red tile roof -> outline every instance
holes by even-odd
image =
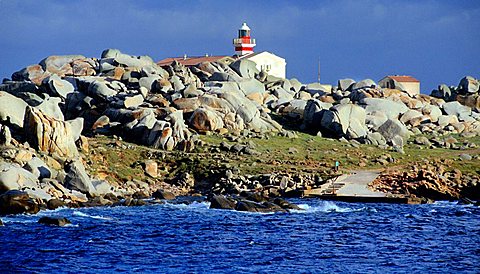
[[[403,75],[404,76],[398,75],[394,75],[392,76],[387,76],[387,77],[392,79],[398,82],[421,82],[415,78],[411,76],[407,76]]]
[[[199,64],[203,62],[214,62],[220,59],[227,57],[228,56],[203,56],[199,57],[189,57],[183,58],[185,57],[179,57],[167,58],[162,60],[156,63],[160,66],[170,65],[175,60],[181,64],[185,65],[186,66],[193,66]]]

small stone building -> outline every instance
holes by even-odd
[[[392,76],[387,76],[380,80],[379,82],[379,86],[383,88],[398,89],[406,92],[411,96],[415,95],[420,94],[420,81],[415,78],[411,76],[401,75],[394,75]]]

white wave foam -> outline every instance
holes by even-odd
[[[209,209],[210,205],[210,202],[199,202],[195,201],[189,204],[179,203],[178,204],[170,203],[166,202],[164,205],[169,207],[181,209]]]
[[[98,215],[91,215],[78,211],[74,211],[73,214],[74,216],[83,217],[91,218],[95,219],[106,220],[112,220],[112,218],[108,217],[106,217]]]
[[[323,201],[321,205],[315,206],[311,206],[307,204],[301,204],[297,205],[304,210],[293,210],[290,212],[297,213],[308,213],[323,212],[327,213],[332,212],[338,212],[343,213],[354,212],[365,211],[376,212],[378,211],[374,208],[364,207],[359,208],[341,207],[334,203],[335,202],[327,201]]]

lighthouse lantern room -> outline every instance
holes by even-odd
[[[238,34],[238,38],[234,38],[233,43],[235,48],[235,52],[237,56],[242,56],[247,55],[253,53],[253,49],[256,45],[255,41],[256,40],[251,38],[250,29],[245,22],[243,24],[239,30]]]

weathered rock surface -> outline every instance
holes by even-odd
[[[69,75],[76,76],[86,76],[95,75],[98,64],[93,59],[87,58],[81,55],[65,55],[63,56],[50,56],[44,59],[39,63],[42,67],[44,71],[61,76],[62,77]]]
[[[399,121],[395,119],[388,119],[385,123],[378,128],[378,131],[386,140],[391,142],[394,138],[395,136],[399,136],[403,138],[407,138],[409,137],[409,133],[407,128]]]
[[[10,146],[12,142],[13,139],[12,138],[11,132],[9,127],[5,125],[0,125],[0,145],[6,146]]]
[[[466,197],[474,200],[479,198],[478,191],[478,184],[470,184],[470,187],[467,187],[468,176],[464,176],[459,170],[450,170],[440,162],[433,160],[433,162],[425,163],[414,163],[408,172],[391,170],[386,172],[379,177],[371,186],[380,191],[387,191],[396,194],[412,195],[419,197],[435,200],[457,200],[462,197]]]
[[[44,79],[48,77],[50,73],[44,71],[44,70],[41,65],[37,64],[35,65],[31,65],[23,69],[12,74],[12,80],[17,81],[30,81],[39,86],[41,85]]]
[[[354,85],[356,83],[355,80],[348,78],[344,79],[342,79],[338,80],[338,88],[343,91],[351,90],[351,89]]]
[[[19,127],[19,128],[23,128],[24,121],[25,111],[28,105],[23,100],[3,91],[0,91],[0,121],[3,121]]]
[[[470,116],[472,112],[471,108],[460,104],[458,101],[452,101],[454,102],[450,102],[443,104],[443,108],[444,112],[448,115],[454,115],[458,117],[460,119],[465,119],[465,118]]]
[[[96,196],[96,190],[90,178],[87,173],[83,164],[79,160],[75,160],[66,166],[66,175],[64,183],[65,187],[69,189],[79,191],[83,193],[87,194],[91,196]]]
[[[24,169],[30,172],[36,177],[41,180],[41,179],[46,178],[50,178],[52,174],[51,170],[50,169],[41,159],[37,157],[33,157],[32,159],[25,164]]]
[[[26,187],[30,188],[34,188],[37,186],[38,178],[37,176],[15,164],[2,162],[0,165],[0,193],[11,190],[18,190]]]
[[[322,117],[326,110],[329,110],[332,105],[333,104],[329,103],[322,102],[316,99],[310,99],[312,100],[308,100],[304,110],[303,118],[303,122],[306,128],[306,129],[315,130],[319,130],[321,126]]]
[[[199,131],[215,131],[219,129],[224,127],[224,123],[222,118],[217,112],[207,109],[201,108],[197,108],[193,113],[190,119],[190,122],[193,128]]]
[[[480,84],[478,80],[470,76],[465,76],[467,77],[462,78],[459,84],[459,86],[464,92],[471,93],[476,93],[478,92],[480,88]]]
[[[329,110],[325,112],[322,118],[321,124],[322,128],[335,136],[340,137],[344,136],[350,139],[365,137],[367,134],[367,128],[365,124],[366,115],[365,110],[361,107],[357,105],[351,104],[341,104],[333,107]]]
[[[254,62],[247,59],[240,59],[231,64],[230,67],[237,73],[242,77],[249,78],[254,78],[259,72],[260,71],[256,68],[256,64]]]
[[[78,156],[78,151],[75,145],[75,137],[79,134],[78,129],[75,132],[70,123],[58,120],[42,113],[41,111],[31,107],[28,107],[25,115],[25,134],[29,143],[37,149],[44,152],[61,157],[72,158]]]
[[[46,83],[51,91],[52,95],[62,97],[60,98],[66,99],[68,95],[69,94],[74,92],[74,86],[69,82],[65,80],[62,80],[58,75],[54,74],[44,79],[44,83]]]
[[[402,114],[408,111],[408,107],[404,104],[400,102],[397,102],[386,99],[380,98],[364,98],[361,102],[365,109],[368,114],[376,111],[384,113],[388,118],[393,119],[397,119]]]
[[[0,195],[0,215],[19,214],[23,213],[34,214],[39,211],[39,206],[31,199],[27,193],[22,191],[16,190],[10,190]]]
[[[43,113],[47,115],[58,120],[64,121],[64,116],[62,111],[59,105],[62,101],[60,98],[56,97],[48,97],[38,105],[34,107],[38,109]]]

